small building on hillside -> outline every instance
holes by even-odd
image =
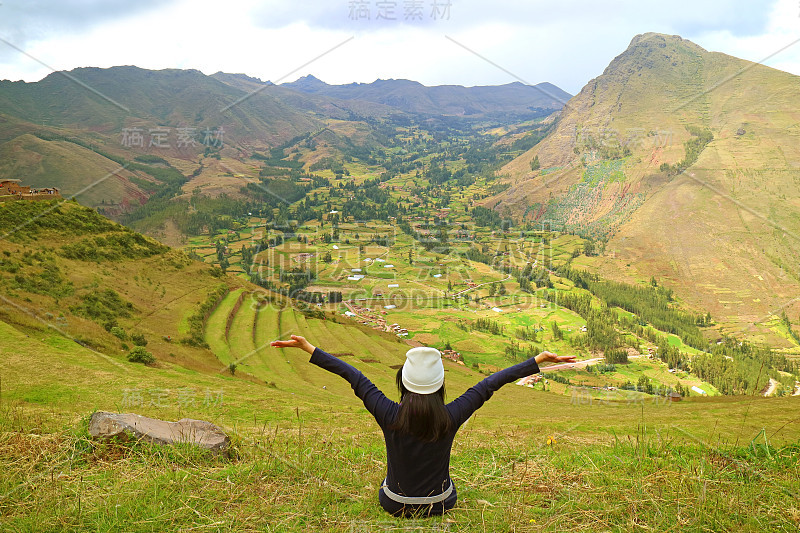
[[[17,179],[4,179],[0,181],[0,195],[22,195],[31,193],[31,189],[29,186],[25,186],[21,185],[21,180]]]
[[[0,182],[0,197],[5,197],[5,199],[11,199],[8,197],[31,200],[50,199],[61,196],[58,188],[52,187],[47,187],[38,189],[27,186],[21,185],[21,180],[17,179],[2,179]]]
[[[463,361],[463,356],[459,352],[452,350],[445,349],[441,351],[442,357],[443,357],[455,362]]]

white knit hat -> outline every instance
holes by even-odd
[[[409,391],[421,394],[430,394],[436,392],[442,385],[444,381],[444,370],[440,353],[437,349],[429,347],[416,347],[407,351],[406,355],[407,359],[402,368],[402,381],[405,387]]]

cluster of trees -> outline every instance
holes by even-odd
[[[70,311],[75,314],[102,324],[107,331],[118,325],[116,319],[129,317],[134,310],[133,304],[124,300],[117,292],[109,288],[102,291],[94,291],[81,295],[80,302],[70,307]]]
[[[527,134],[515,140],[510,146],[510,150],[523,152],[527,151],[544,139],[553,127],[556,122],[552,122],[544,124],[535,124]],[[536,158],[538,161],[538,156]]]
[[[493,283],[489,285],[489,297],[492,297],[496,295],[501,296],[505,295],[507,292],[506,286],[502,283]]]
[[[684,143],[685,151],[685,155],[683,160],[673,165],[666,163],[662,163],[660,170],[671,175],[682,173],[687,168],[694,164],[703,150],[713,139],[713,133],[708,129],[704,129],[693,127],[689,128],[692,137]]]
[[[552,288],[553,284],[546,266],[534,266],[529,263],[523,268],[513,267],[504,268],[505,271],[515,277],[520,286],[520,289],[526,292],[533,293],[535,289],[539,287]],[[549,258],[545,263],[549,263]]]
[[[798,370],[797,364],[765,347],[760,347],[731,338],[726,338],[708,352],[690,357],[671,344],[667,336],[641,324],[638,317],[630,318],[613,313],[610,308],[625,303],[648,316],[657,317],[661,328],[685,333],[696,327],[696,316],[676,310],[670,315],[667,295],[653,287],[648,288],[632,287],[628,289],[621,288],[622,284],[606,283],[605,289],[596,291],[596,295],[601,301],[599,306],[593,304],[592,297],[588,294],[545,292],[546,298],[574,311],[587,320],[587,335],[570,337],[570,342],[604,351],[607,363],[618,364],[627,362],[626,344],[638,348],[638,339],[620,334],[621,330],[630,331],[657,344],[656,356],[671,368],[689,371],[713,385],[724,394],[751,394],[765,387],[771,377],[792,386]],[[642,301],[637,304],[634,300],[638,291],[648,291],[654,294],[642,295]],[[582,285],[595,289],[600,284],[595,280]],[[691,336],[687,336],[708,351],[708,344],[699,342]],[[793,376],[782,375],[779,371],[785,372]],[[614,292],[614,287],[621,290]]]
[[[782,310],[781,317],[781,322],[786,328],[790,336],[796,343],[800,344],[800,337],[796,331],[792,328],[792,324],[785,310]]]
[[[555,320],[553,320],[550,325],[551,333],[554,340],[563,340],[564,336],[564,332],[560,328]]]
[[[381,179],[366,180],[363,184],[356,186],[355,182],[351,181],[344,185],[343,189],[353,192],[352,198],[346,199],[341,208],[343,217],[353,216],[355,220],[385,220],[389,217],[396,217],[406,211],[394,201],[388,191],[380,187]]]
[[[441,184],[452,178],[452,173],[447,169],[443,156],[431,158],[429,165],[424,171],[423,176],[426,179],[432,184]]]
[[[567,378],[561,375],[557,373],[546,373],[548,374],[542,373],[543,380],[544,379],[550,380],[567,385],[571,385],[571,381]]]
[[[486,332],[495,335],[503,336],[504,332],[504,326],[493,320],[484,318],[479,318],[473,321],[471,325],[473,329]]]
[[[508,345],[506,345],[504,351],[506,356],[513,360],[526,360],[536,356],[540,351],[539,347],[535,345],[522,346],[522,345],[512,339]]]
[[[499,153],[498,148],[493,145],[494,138],[490,136],[485,136],[488,138],[474,140],[466,151],[462,155],[466,163],[467,172],[471,174],[480,174],[489,170],[493,169],[507,161],[512,157],[508,154],[502,155]]]
[[[326,294],[321,292],[315,291],[306,291],[301,289],[296,291],[295,291],[292,297],[298,300],[311,303],[324,303],[326,300]]]
[[[100,237],[89,237],[61,247],[58,254],[70,259],[99,262],[106,260],[114,260],[144,258],[168,252],[170,248],[155,241],[147,238],[140,234],[127,230]]]
[[[619,307],[637,316],[642,326],[649,323],[659,330],[675,334],[686,344],[698,349],[706,349],[707,345],[697,324],[705,324],[710,317],[702,317],[680,310],[674,305],[672,290],[652,284],[647,288],[623,283],[601,280],[597,275],[582,271],[575,270],[566,266],[559,269],[559,274],[572,280],[577,287],[588,290],[609,307]]]
[[[279,178],[273,178],[271,179],[262,179],[260,183],[249,183],[242,189],[242,193],[246,195],[253,200],[265,206],[276,207],[296,202],[306,196],[312,185],[305,183],[299,183],[292,180]]]
[[[636,391],[652,395],[667,396],[674,392],[676,392],[682,396],[688,395],[689,389],[679,384],[676,385],[676,390],[668,386],[658,386],[645,376],[641,375],[635,385],[629,381],[619,387],[620,389],[625,390]]]
[[[515,335],[518,339],[530,341],[535,342],[539,342],[539,337],[538,333],[544,330],[538,327],[529,326],[525,327],[520,327],[515,331]]]
[[[598,351],[609,352],[615,348],[624,347],[625,343],[617,330],[618,320],[616,313],[610,312],[607,305],[602,303],[598,306],[593,305],[591,295],[571,292],[561,292],[553,290],[543,291],[543,297],[573,311],[586,320],[587,331],[585,335],[572,335],[569,340],[571,344]]]
[[[755,345],[746,341],[738,341],[733,337],[724,339],[712,348],[711,353],[694,356],[689,363],[692,373],[711,383],[723,394],[753,394],[765,388],[771,378],[786,385],[793,386],[799,369],[796,361],[790,360],[766,347]],[[789,373],[788,377],[779,372]]]
[[[152,166],[140,163],[127,163],[127,170],[134,172],[139,171],[147,174],[158,180],[157,184],[140,180],[139,185],[152,187],[148,201],[123,218],[124,224],[130,226],[144,219],[169,211],[170,200],[182,192],[182,186],[201,171],[202,166],[189,177],[184,176],[181,172],[171,166]]]
[[[623,349],[614,348],[608,350],[604,352],[604,357],[607,365],[613,366],[617,364],[628,364],[628,354],[627,350]]]
[[[484,246],[482,251],[475,247],[468,248],[464,253],[464,257],[469,260],[483,263],[488,265],[503,273],[508,274],[515,278],[522,291],[532,293],[538,288],[544,287],[548,288],[552,288],[553,286],[548,269],[550,265],[549,257],[539,265],[535,267],[529,263],[523,268],[516,267],[506,262],[498,263],[498,258],[502,256],[502,252],[499,250],[493,253],[488,250],[488,246]]]
[[[281,269],[279,273],[279,281],[288,285],[279,291],[292,297],[296,297],[296,294],[310,284],[314,280],[316,276],[313,269],[298,266],[290,269]]]
[[[472,220],[476,225],[496,229],[500,229],[504,231],[508,230],[512,225],[512,221],[508,219],[503,219],[496,211],[480,206],[476,206],[470,213]]]
[[[616,364],[612,364],[607,362],[608,363],[603,363],[595,365],[589,365],[585,368],[587,372],[592,373],[596,372],[602,374],[608,373],[612,373],[616,372]]]

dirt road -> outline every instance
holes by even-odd
[[[776,391],[779,384],[780,383],[772,378],[770,378],[769,383],[765,391],[764,391],[762,395],[766,397],[772,396],[775,392]]]

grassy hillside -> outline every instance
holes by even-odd
[[[95,206],[107,205],[110,209],[114,205],[143,203],[148,195],[130,179],[137,176],[114,161],[110,160],[87,148],[63,141],[48,141],[29,134],[24,134],[0,146],[0,176],[11,178],[24,178],[24,184],[34,187],[47,187],[58,186],[63,196],[73,196],[84,205]]]
[[[198,372],[168,363],[155,368],[109,360],[55,334],[27,335],[1,322],[0,369],[3,384],[0,411],[0,463],[3,467],[0,524],[5,529],[135,531],[178,529],[371,531],[382,528],[445,528],[455,531],[584,529],[590,531],[634,529],[794,530],[800,522],[794,495],[798,489],[798,425],[793,423],[794,399],[729,398],[685,401],[677,404],[599,403],[507,385],[460,431],[454,447],[451,472],[459,491],[459,506],[443,518],[412,521],[391,519],[377,506],[376,495],[385,464],[381,434],[344,382],[308,365],[305,354],[286,352],[287,366],[310,373],[304,387],[288,390],[213,372]],[[114,445],[90,441],[86,432],[87,417],[94,409],[129,411],[170,420],[187,417],[213,421],[232,433],[236,457],[214,459],[187,448],[161,449],[143,444]],[[389,392],[389,380],[376,364],[359,362],[363,350],[347,357]],[[451,398],[463,391],[468,380],[456,381],[451,371],[447,376]]]
[[[130,337],[135,334],[143,336],[150,351],[158,358],[195,368],[216,369],[216,359],[210,352],[184,342],[190,335],[186,320],[217,286],[227,283],[208,267],[190,259],[183,254],[133,232],[73,202],[21,202],[5,202],[0,208],[0,227],[3,237],[0,241],[0,284],[4,288],[0,316],[7,322],[32,331],[54,330],[97,351],[123,361],[134,344]]]
[[[797,120],[794,103],[800,96],[800,77],[721,54],[709,52],[676,36],[645,34],[636,37],[625,52],[613,60],[601,76],[589,82],[566,106],[554,130],[542,142],[503,168],[512,187],[487,201],[487,205],[504,208],[527,220],[543,220],[604,242],[604,255],[591,264],[604,275],[628,281],[645,281],[653,275],[667,283],[693,306],[711,311],[729,334],[745,333],[776,343],[781,341],[767,324],[775,312],[787,303],[791,317],[800,312],[797,303],[789,303],[800,288],[800,272],[789,258],[797,256],[800,227],[793,213],[800,200],[797,184],[800,155],[797,148]]]
[[[573,370],[568,375],[586,386],[566,387],[554,380],[546,391],[513,385],[504,386],[461,430],[453,449],[451,472],[459,491],[459,506],[443,518],[408,522],[386,517],[375,498],[386,465],[381,434],[346,382],[308,363],[306,353],[270,348],[268,342],[297,332],[357,367],[394,399],[394,375],[408,346],[395,336],[258,287],[111,222],[74,203],[8,202],[0,205],[0,339],[0,528],[11,530],[159,531],[180,529],[369,531],[398,528],[446,528],[453,531],[586,529],[651,529],[793,530],[800,524],[795,495],[798,489],[796,397],[690,397],[674,404],[659,396],[598,394],[590,375]],[[90,440],[85,424],[94,410],[129,412],[170,420],[186,417],[213,421],[232,434],[234,451],[230,457],[210,457],[186,447],[163,449],[139,443],[107,444]],[[474,343],[476,352],[496,350],[500,339],[477,329],[469,339],[457,339],[448,318],[472,312],[465,303],[438,310],[396,311],[403,321],[421,320],[414,332]],[[504,325],[530,326],[542,316],[577,328],[582,318],[568,309],[541,309],[503,315]],[[485,375],[466,365],[445,361],[448,397],[453,399]],[[126,360],[127,352],[143,342],[157,360],[148,366]],[[618,371],[627,378],[640,371],[661,380],[657,364],[640,361]],[[576,239],[566,236],[554,256],[567,255]],[[500,277],[485,265],[473,271],[488,279]],[[542,337],[542,344],[567,348],[565,341]],[[414,252],[418,267],[436,257]],[[412,270],[397,257],[391,257],[400,273]],[[431,277],[429,291],[448,282]],[[567,287],[571,280],[554,276],[555,285]]]

